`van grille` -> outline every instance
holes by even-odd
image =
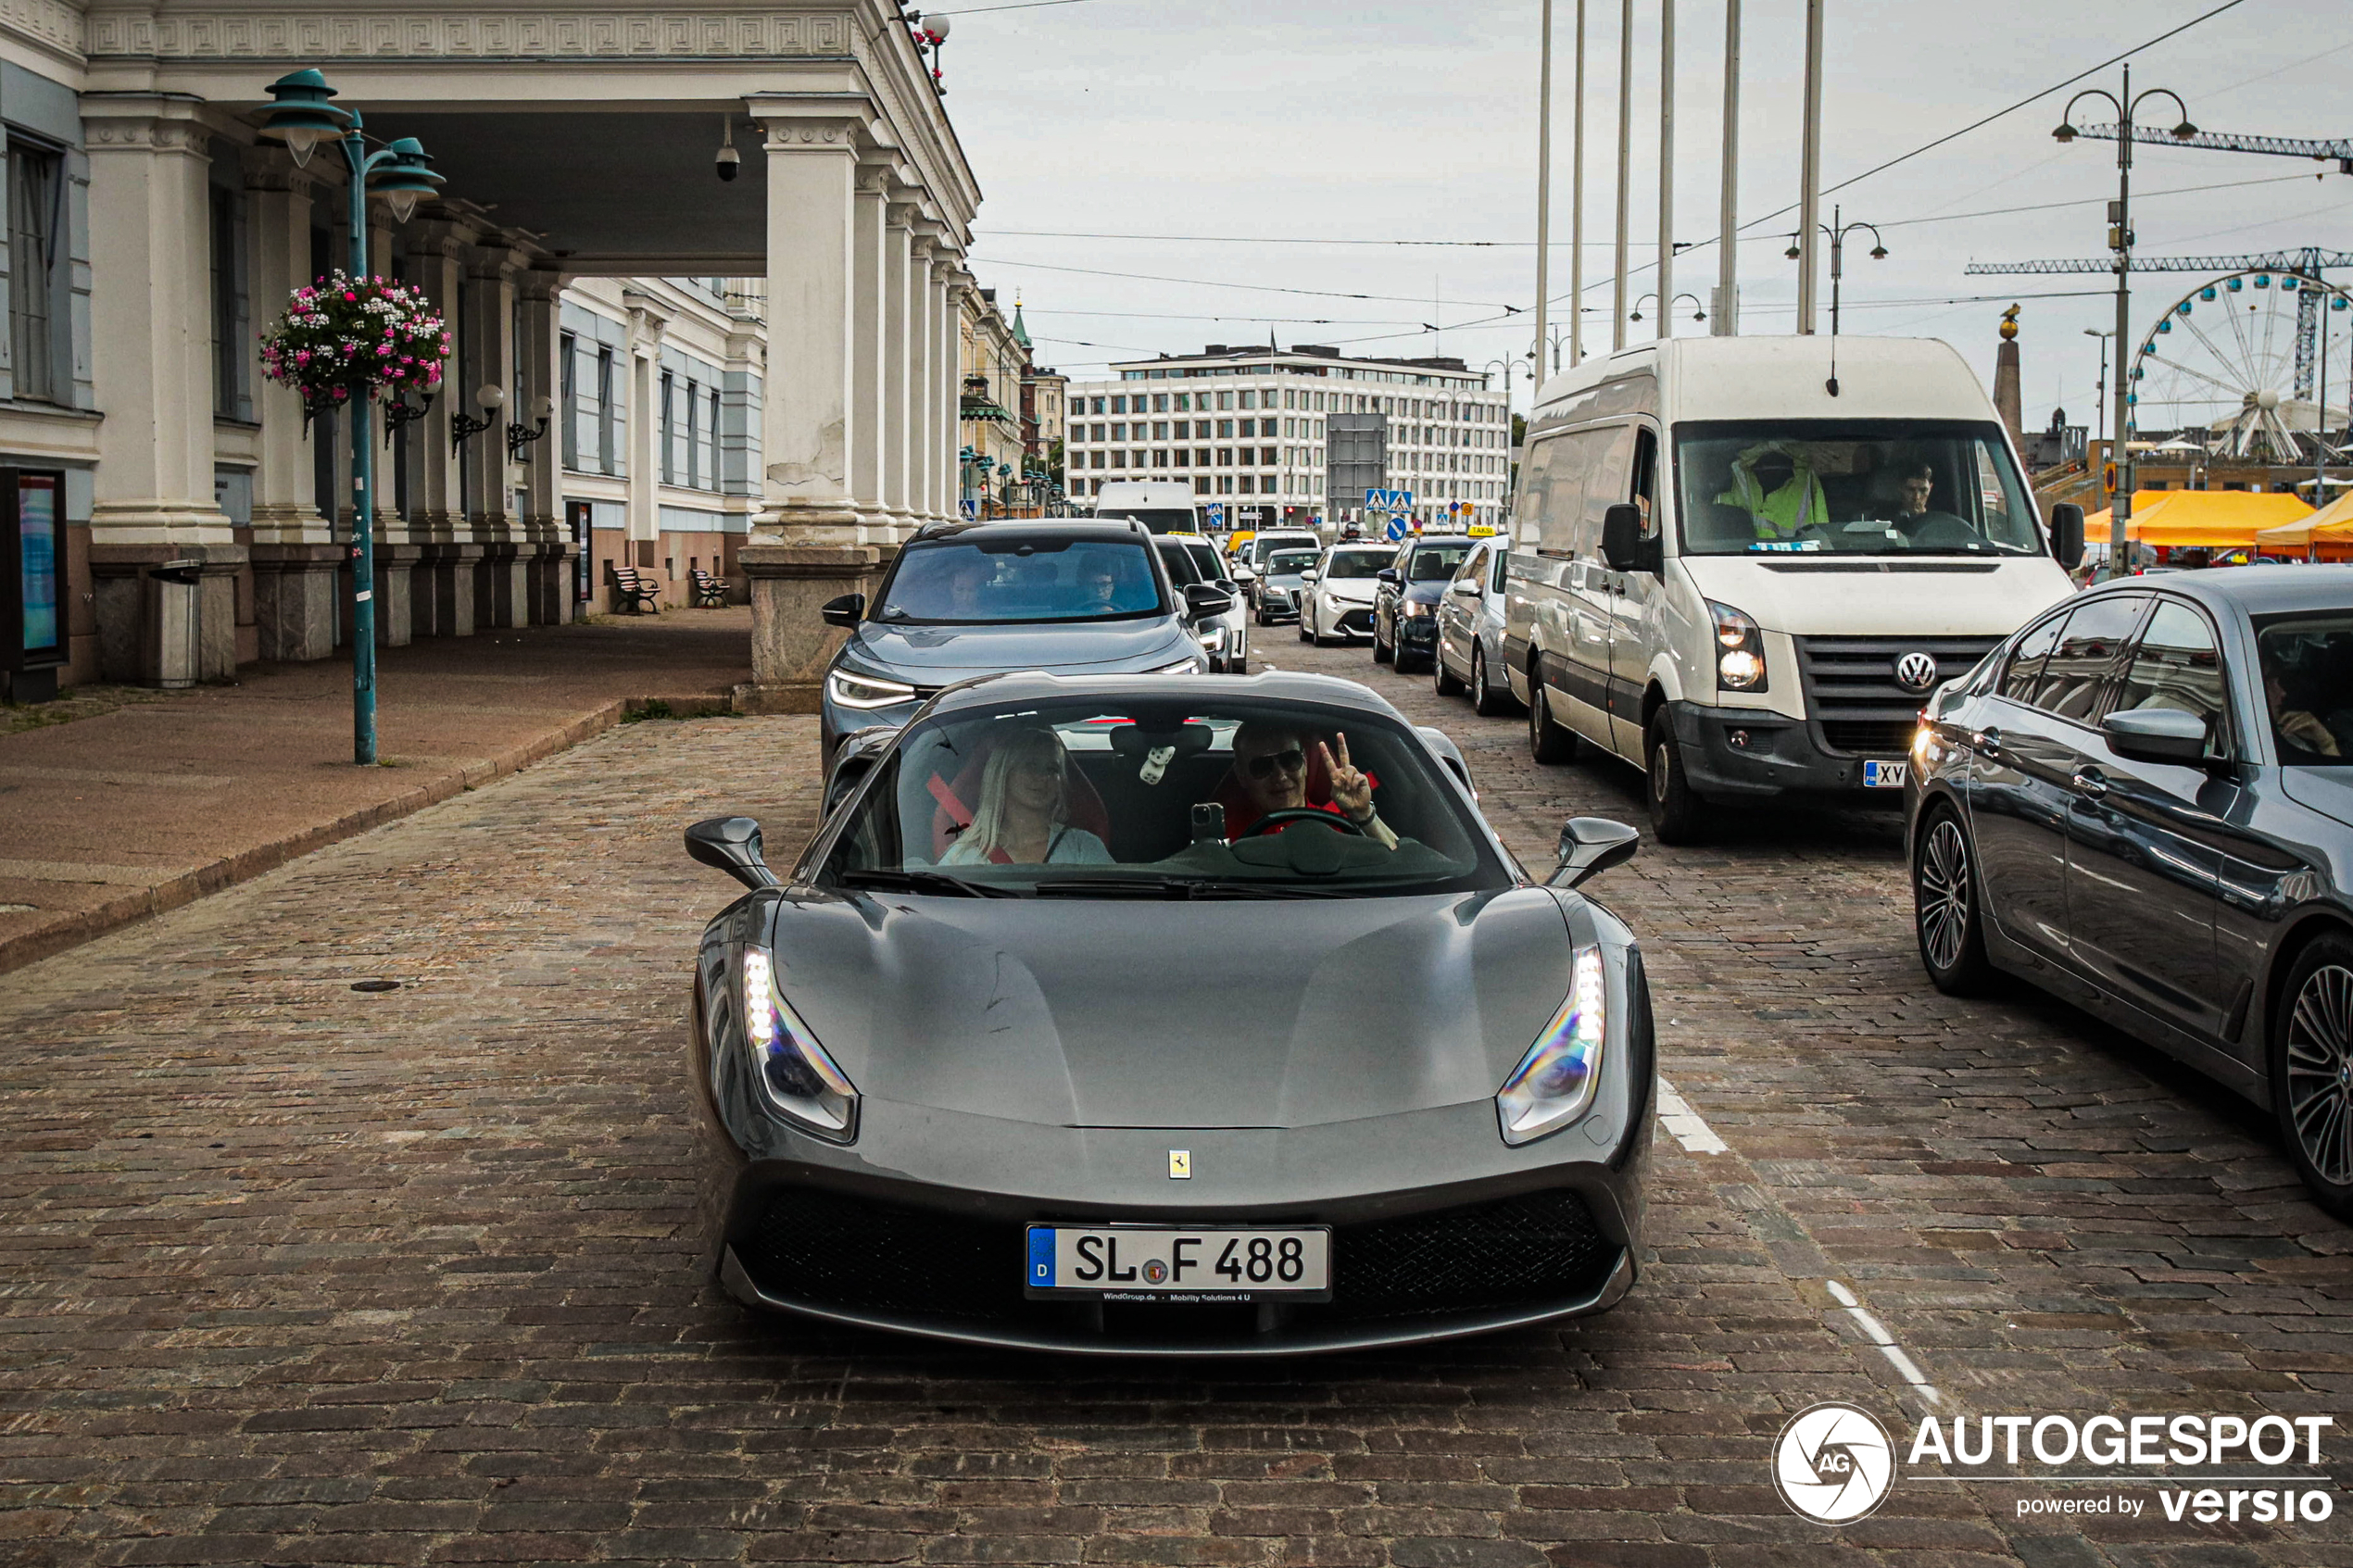
[[[1881,757],[1901,755],[1908,746],[1917,718],[1934,684],[1967,671],[2001,640],[1996,637],[1949,636],[1945,637],[1815,637],[1795,639],[1806,710],[1819,745],[1836,754]],[[1927,691],[1908,691],[1896,681],[1896,665],[1905,656],[1917,652],[1929,654],[1936,661],[1937,672]]]

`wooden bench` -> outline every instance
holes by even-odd
[[[623,607],[638,613],[650,613],[658,610],[661,592],[658,583],[635,568],[613,564],[609,569],[610,582]]]
[[[698,568],[690,568],[690,578],[695,604],[698,608],[722,608],[725,605],[728,589],[728,582]]]

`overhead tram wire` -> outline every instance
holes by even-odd
[[[1151,275],[1035,262],[1030,260],[990,258],[988,265],[1008,269],[1039,270],[1134,281],[1145,281],[1197,286],[1230,288],[1312,296],[1419,305],[1426,302],[1419,297],[1386,295],[1349,291],[1337,291]],[[1497,309],[1515,314],[1521,312],[1518,307],[1474,301],[1442,301],[1435,303],[1475,308]]]

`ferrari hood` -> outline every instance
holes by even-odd
[[[1552,1016],[1568,989],[1571,941],[1563,910],[1548,892],[1525,887],[1498,894],[1305,901],[971,900],[886,895],[779,905],[773,948],[785,995],[863,1094],[895,1101],[1054,1126],[1173,1128],[1297,1127],[1460,1104],[1490,1098]]]
[[[1059,672],[1121,671],[1180,657],[1187,651],[1183,631],[1173,618],[1155,616],[1138,619],[1078,623],[899,627],[876,621],[862,622],[846,650],[853,664],[924,685],[953,682],[979,671],[1047,670]]]

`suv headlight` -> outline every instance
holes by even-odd
[[[1719,688],[1747,693],[1761,693],[1768,689],[1768,674],[1761,632],[1753,619],[1741,610],[1711,601],[1706,604],[1712,619],[1718,649],[1717,669]]]
[[[1423,619],[1431,617],[1434,613],[1434,605],[1428,601],[1406,600],[1402,603],[1401,612],[1406,619]]]
[[[860,1098],[857,1090],[775,988],[772,956],[758,947],[747,947],[740,964],[745,1035],[756,1075],[768,1104],[802,1129],[830,1141],[848,1144],[855,1138]]]
[[[862,709],[880,709],[914,700],[918,694],[912,685],[879,677],[853,673],[837,669],[828,673],[826,681],[828,696],[840,706]]]
[[[1508,1146],[1529,1143],[1576,1121],[1591,1105],[1598,1084],[1606,1028],[1605,977],[1602,951],[1597,946],[1576,948],[1571,992],[1496,1095],[1502,1135]]]
[[[1200,672],[1201,666],[1197,657],[1189,656],[1184,659],[1145,672],[1151,673],[1189,674]]]

